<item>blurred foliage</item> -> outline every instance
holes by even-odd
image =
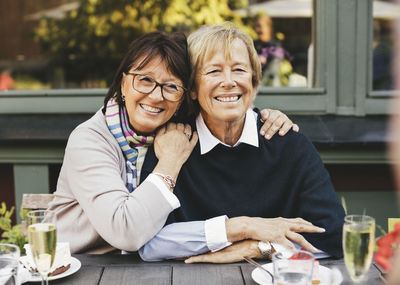
[[[106,79],[108,85],[111,81],[115,70],[131,41],[139,36],[152,31],[161,30],[170,32],[181,31],[187,34],[205,24],[213,24],[225,21],[232,21],[249,32],[252,32],[251,26],[245,25],[242,16],[232,10],[247,6],[247,0],[151,0],[144,1],[134,0],[81,0],[80,7],[67,13],[63,19],[42,18],[35,32],[35,38],[40,44],[43,50],[52,57],[54,67],[60,67],[64,69],[66,79],[79,82],[94,79]]]
[[[13,89],[20,90],[37,90],[50,89],[52,85],[43,83],[40,80],[36,79],[29,75],[17,75],[14,80],[14,82]]]
[[[0,211],[0,229],[2,232],[0,243],[8,243],[17,245],[20,249],[22,255],[26,252],[23,246],[27,243],[27,238],[24,234],[22,229],[22,224],[12,226],[12,222],[11,218],[14,211],[14,206],[8,211],[6,204],[2,201]],[[26,220],[26,215],[29,210],[21,209],[20,215],[23,220]]]

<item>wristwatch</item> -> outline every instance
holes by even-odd
[[[272,246],[270,242],[267,242],[259,241],[258,246],[259,249],[262,254],[262,259],[271,259],[272,251]]]

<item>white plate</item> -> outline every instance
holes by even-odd
[[[332,270],[324,266],[319,265],[319,267],[320,285],[332,285],[331,279],[330,277],[332,272],[334,275],[334,284],[340,284],[343,280],[342,274],[337,270]],[[251,275],[253,280],[257,283],[261,285],[272,285],[272,278],[265,272],[258,268],[257,268],[253,270]],[[270,272],[273,273],[273,263],[269,263],[262,266]]]
[[[77,259],[75,257],[71,257],[71,265],[69,269],[62,273],[48,278],[49,281],[58,279],[66,277],[73,274],[78,271],[81,267],[81,262]],[[35,276],[30,275],[32,276],[31,277],[27,282],[41,282],[41,278],[39,275]]]

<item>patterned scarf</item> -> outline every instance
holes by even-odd
[[[118,143],[126,159],[127,181],[127,187],[130,193],[140,184],[140,173],[148,147],[154,142],[154,136],[141,136],[136,134],[129,126],[129,121],[125,106],[120,108],[114,97],[108,101],[105,116],[108,128]]]

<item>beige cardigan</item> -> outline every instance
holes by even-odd
[[[103,113],[99,110],[94,116],[77,127],[71,134],[68,141],[54,199],[48,208],[57,212],[57,219],[58,241],[70,241],[71,253],[105,253],[116,248],[128,251],[136,251],[154,236],[163,226],[169,214],[173,209],[157,187],[146,179],[137,189],[130,194],[126,187],[126,163],[122,152],[117,142],[108,130]]]

